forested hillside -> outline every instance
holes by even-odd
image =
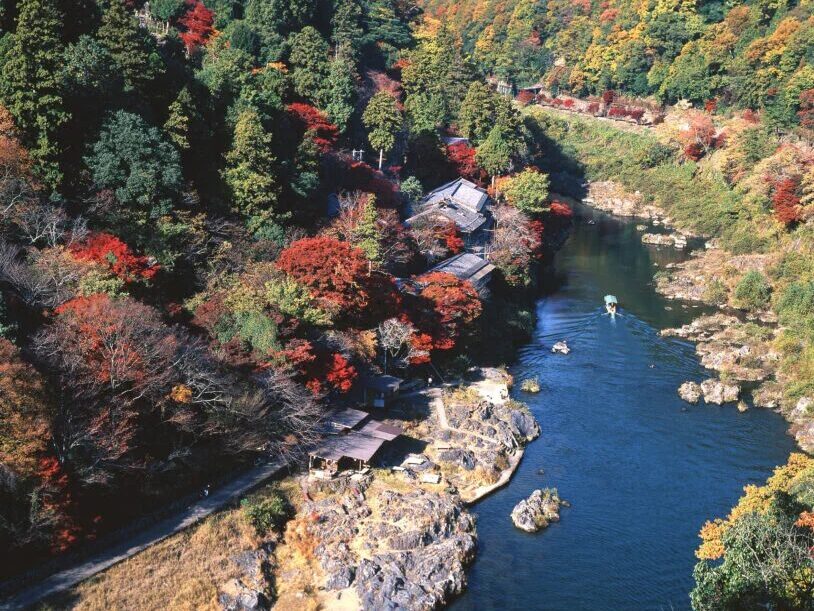
[[[464,51],[479,69],[526,87],[539,81],[553,91],[568,91],[579,95],[600,94],[607,90],[618,90],[634,96],[653,96],[670,103],[685,99],[697,104],[714,103],[721,107],[765,109],[769,121],[785,128],[810,119],[814,95],[814,4],[806,1],[755,1],[731,3],[717,1],[571,0],[422,0],[426,11],[461,33]]]
[[[45,553],[63,551],[191,492],[258,458],[296,454],[327,406],[354,391],[364,374],[434,365],[441,369],[466,367],[479,342],[489,342],[493,360],[504,359],[511,340],[528,332],[532,316],[522,309],[542,248],[547,192],[546,177],[529,169],[494,214],[501,222],[488,249],[503,274],[488,305],[468,282],[446,273],[423,274],[435,263],[460,251],[465,244],[455,223],[406,228],[398,211],[441,183],[461,175],[486,184],[490,176],[520,170],[527,155],[526,130],[512,101],[476,87],[477,101],[492,123],[481,138],[447,147],[441,138],[461,113],[461,103],[475,77],[448,29],[418,27],[422,11],[408,0],[160,0],[150,3],[110,0],[21,0],[2,2],[0,54],[0,548],[15,550],[15,565],[3,563],[2,573],[17,571]],[[560,206],[548,226],[570,213]],[[420,279],[397,286],[396,277]]]

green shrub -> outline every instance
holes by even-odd
[[[806,282],[795,282],[787,286],[777,301],[776,307],[780,320],[784,324],[788,324],[792,325],[805,324],[810,320],[814,319],[814,282],[808,281]]]
[[[751,270],[744,275],[739,282],[735,290],[736,305],[741,308],[752,310],[760,310],[764,309],[768,306],[771,295],[771,287],[763,274],[755,270]]]
[[[708,284],[704,292],[703,297],[704,301],[717,305],[725,305],[728,300],[728,290],[725,284],[716,278]]]
[[[264,535],[273,529],[280,530],[292,514],[292,509],[287,500],[279,491],[273,491],[270,495],[262,498],[249,498],[241,500],[241,508],[244,514],[259,535]]]

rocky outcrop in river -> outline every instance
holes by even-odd
[[[547,488],[543,490],[535,490],[528,498],[521,501],[515,506],[511,514],[511,519],[516,527],[527,532],[536,532],[547,527],[552,522],[559,521],[559,508],[563,503],[559,497],[557,490]]]
[[[679,396],[685,401],[692,404],[697,404],[702,396],[702,391],[700,385],[695,382],[689,381],[684,383],[679,387],[678,392]]]
[[[667,246],[681,249],[687,247],[687,237],[678,233],[666,234],[644,233],[641,238],[643,243],[660,246]]]

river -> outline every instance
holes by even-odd
[[[555,260],[554,289],[537,304],[538,323],[534,340],[521,350],[513,372],[517,381],[537,375],[543,391],[533,396],[515,390],[517,398],[527,403],[542,426],[542,436],[531,444],[511,484],[474,507],[478,522],[479,552],[470,573],[468,591],[451,606],[457,611],[495,609],[607,610],[688,609],[698,530],[706,519],[726,514],[739,497],[745,484],[763,482],[775,466],[784,463],[794,446],[781,416],[755,408],[741,414],[732,406],[686,405],[675,393],[682,381],[708,378],[695,356],[693,344],[659,336],[659,329],[686,323],[700,311],[665,299],[654,291],[652,276],[658,268],[682,256],[672,249],[656,250],[641,243],[633,222],[623,222],[593,211],[582,211],[576,220],[573,233]],[[561,497],[573,505],[561,510],[561,521],[534,535],[515,530],[509,516],[514,505],[538,487],[557,487]],[[619,296],[621,311],[615,320],[603,314],[602,301],[606,292]],[[567,356],[550,353],[553,342],[566,339],[573,351]]]

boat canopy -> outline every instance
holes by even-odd
[[[609,305],[616,305],[619,303],[618,302],[617,298],[613,295],[606,295],[604,299],[606,304]]]

